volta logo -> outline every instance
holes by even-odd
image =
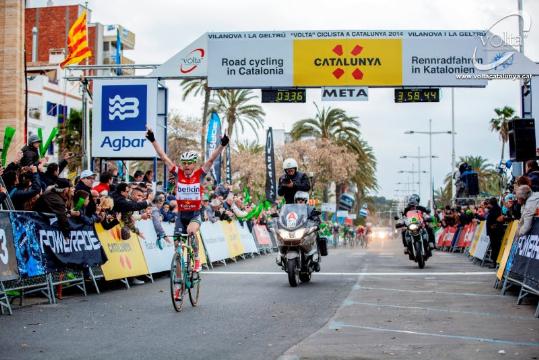
[[[180,64],[180,71],[182,74],[186,74],[191,72],[195,70],[205,57],[205,50],[202,48],[198,48],[191,51],[188,56],[182,59],[182,64]]]
[[[145,131],[147,120],[147,85],[143,84],[127,85],[102,85],[101,113],[101,131],[121,132],[140,131]]]
[[[356,67],[351,71],[352,77],[356,80],[362,80],[364,75],[359,66],[381,66],[382,64],[379,57],[359,57],[364,48],[357,43],[350,51],[350,56],[346,57],[344,46],[340,44],[335,45],[331,51],[339,57],[314,58],[314,67],[337,67],[332,70],[332,74],[336,79],[340,79],[347,72],[342,68],[351,67]]]
[[[120,120],[124,120],[127,118],[134,118],[138,117],[139,113],[139,100],[135,97],[131,97],[123,98],[119,95],[117,95],[112,98],[109,98],[109,113],[108,117],[111,121],[118,117]]]

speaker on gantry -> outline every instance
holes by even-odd
[[[510,159],[513,161],[524,161],[538,158],[537,157],[536,152],[536,147],[535,128],[534,119],[513,119],[508,122],[509,147]]]

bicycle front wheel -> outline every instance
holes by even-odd
[[[180,255],[175,252],[172,260],[170,274],[170,289],[172,302],[174,307],[175,311],[180,312],[182,308],[185,298],[185,281],[184,272],[186,271],[182,263]]]

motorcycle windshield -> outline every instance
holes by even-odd
[[[308,219],[308,210],[307,205],[301,204],[285,204],[281,210],[279,218],[279,225],[283,228],[290,230],[294,230],[305,225]]]

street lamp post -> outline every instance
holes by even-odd
[[[405,134],[424,134],[429,135],[429,160],[430,184],[429,194],[430,193],[429,199],[430,197],[431,208],[434,209],[433,189],[432,160],[433,156],[432,155],[432,135],[447,134],[453,135],[456,133],[453,131],[432,131],[432,119],[429,119],[429,131],[406,131]]]
[[[425,171],[421,171],[421,159],[431,158],[438,158],[438,156],[434,155],[427,156],[425,155],[421,155],[420,147],[418,147],[418,155],[403,155],[399,157],[402,159],[409,159],[407,158],[417,159],[418,163],[419,180],[419,193],[421,196],[421,182],[420,178],[421,174],[428,173]]]

